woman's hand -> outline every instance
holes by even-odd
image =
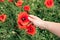
[[[60,23],[51,22],[47,21],[44,21],[37,17],[32,15],[31,15],[27,18],[36,26],[37,26],[42,29],[46,29],[58,36],[60,37],[60,30],[59,32],[60,28]]]
[[[44,21],[37,17],[33,15],[29,15],[28,19],[36,26],[42,29],[45,29],[45,26],[44,23],[45,25]]]

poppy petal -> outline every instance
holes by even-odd
[[[28,26],[27,29],[27,34],[34,35],[36,33],[36,29],[32,24]]]
[[[4,2],[4,0],[0,0],[0,2]]]
[[[16,4],[17,7],[21,7],[23,3],[23,1],[18,0]]]
[[[45,0],[45,3],[44,3],[48,9],[49,8],[50,8],[54,6],[54,1],[52,0]]]
[[[27,5],[25,6],[24,7],[25,12],[26,11],[30,11],[30,7],[31,6]]]
[[[7,16],[5,14],[1,14],[3,15],[0,15],[0,21],[5,22]]]
[[[18,19],[22,25],[26,25],[31,21],[29,21],[27,12],[22,12],[18,14]]]

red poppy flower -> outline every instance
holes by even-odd
[[[1,15],[0,16],[0,21],[5,22],[6,18],[6,16],[7,15],[3,14]]]
[[[16,6],[21,7],[23,3],[23,1],[18,0],[16,4]]]
[[[18,22],[18,28],[21,29],[26,29],[26,25],[22,25],[19,20]]]
[[[30,11],[30,7],[31,6],[27,5],[25,6],[24,7],[25,12],[26,11]]]
[[[27,34],[33,35],[37,32],[36,31],[35,27],[31,24],[27,27]]]
[[[45,0],[45,3],[44,3],[48,9],[49,8],[50,8],[54,6],[54,1],[52,0]]]
[[[0,2],[4,2],[4,0],[0,0]]]
[[[18,14],[18,21],[23,25],[27,25],[29,22],[28,16],[27,12],[22,12]]]
[[[13,0],[8,0],[8,2],[13,2]]]

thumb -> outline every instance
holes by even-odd
[[[33,19],[29,17],[27,18],[31,21],[33,21]]]

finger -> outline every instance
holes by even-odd
[[[37,18],[39,18],[33,15],[29,15],[29,17],[36,19]]]
[[[27,18],[31,21],[33,21],[33,18],[29,17]]]

